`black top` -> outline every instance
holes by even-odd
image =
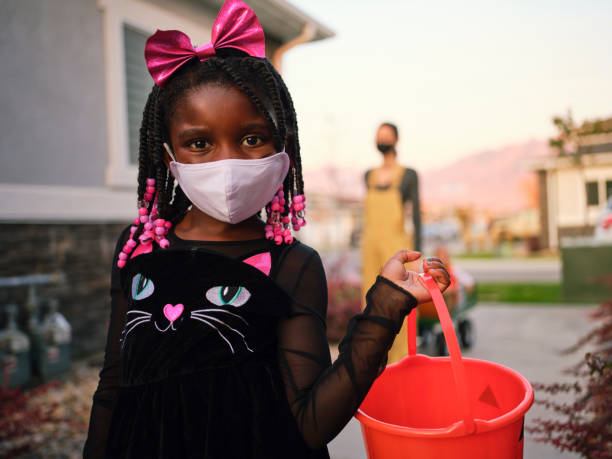
[[[265,239],[235,242],[203,242],[182,240],[170,233],[171,248],[135,257],[120,271],[114,264],[128,234],[126,229],[119,239],[113,263],[111,287],[111,313],[104,365],[93,403],[88,437],[84,451],[85,458],[109,457],[304,458],[328,458],[326,443],[335,437],[353,415],[386,362],[386,356],[406,314],[417,304],[412,295],[380,276],[367,296],[367,308],[351,320],[346,335],[339,347],[339,358],[331,365],[325,327],[327,292],[324,270],[318,253],[302,243],[278,246]],[[272,264],[269,276],[241,260],[263,253],[270,253]]]
[[[421,225],[420,202],[419,196],[418,173],[413,169],[409,168],[405,168],[399,188],[400,193],[404,204],[409,201],[412,203],[412,214],[414,230],[414,246],[416,251],[421,251]],[[368,170],[365,174],[365,179],[366,187],[368,184],[368,179],[372,170]],[[383,186],[377,185],[374,187],[381,190],[389,189],[390,185]]]

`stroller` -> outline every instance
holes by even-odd
[[[477,286],[471,275],[461,269],[447,265],[451,279],[451,284],[444,294],[451,318],[457,331],[460,345],[464,349],[470,349],[475,341],[475,330],[472,322],[467,316],[467,312],[477,304]],[[433,302],[428,302],[418,306],[418,333],[419,347],[428,353],[438,356],[448,356],[448,351],[444,337]]]

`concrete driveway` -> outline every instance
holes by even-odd
[[[568,356],[559,355],[559,351],[573,344],[593,326],[588,317],[588,313],[592,310],[592,306],[527,305],[481,304],[472,310],[469,315],[476,329],[476,344],[465,356],[496,362],[512,368],[519,372],[532,382],[558,382],[568,378],[562,374],[562,370],[579,361],[584,351]],[[354,418],[341,433],[328,445],[332,459],[365,459],[366,455],[362,442],[359,424]],[[527,435],[525,445],[525,459],[558,459],[579,458],[576,454],[562,453],[546,444],[535,443]],[[526,425],[530,424],[531,420],[537,417],[551,417],[550,413],[535,404],[527,414]],[[536,392],[536,400],[540,396]]]
[[[559,259],[533,259],[525,258],[515,259],[509,258],[487,259],[459,259],[453,260],[456,265],[462,268],[473,276],[477,282],[561,282],[561,263]]]

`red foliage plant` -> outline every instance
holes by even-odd
[[[612,302],[605,302],[594,312],[593,317],[598,325],[576,344],[565,352],[573,352],[588,344],[593,345],[593,351],[586,353],[581,363],[566,371],[577,379],[575,383],[534,384],[534,389],[552,395],[563,393],[574,394],[573,401],[564,404],[552,399],[535,401],[556,413],[556,419],[535,419],[534,425],[526,429],[534,435],[536,440],[550,443],[562,451],[570,451],[575,452],[586,458],[612,458]]]
[[[32,399],[46,392],[60,383],[54,381],[40,386],[24,393],[21,389],[12,389],[0,388],[0,454],[4,457],[11,457],[28,452],[42,442],[43,438],[38,433],[41,425],[51,420],[50,412],[56,407],[50,404],[45,406],[29,403]]]

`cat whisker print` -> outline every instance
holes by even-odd
[[[241,320],[242,321],[247,325],[249,325],[247,321],[242,317],[241,316],[231,312],[223,309],[211,308],[205,308],[203,309],[194,310],[193,309],[192,314],[206,313],[207,314],[212,312],[216,312],[226,314],[234,317]]]
[[[122,347],[123,348],[125,344],[125,339],[130,332],[139,325],[150,321],[152,314],[148,312],[140,310],[135,309],[128,311],[126,316],[128,321],[126,323],[120,339]],[[132,316],[128,315],[132,313]]]
[[[131,321],[127,324],[126,325],[123,331],[121,339],[120,339],[122,344],[122,348],[124,347],[127,336],[130,332],[134,330],[137,326],[150,321],[150,313],[148,317],[139,317]]]
[[[235,353],[234,349],[230,342],[217,327],[213,325],[213,324],[202,318],[197,317],[192,315],[191,317],[195,320],[199,321],[208,325],[215,330],[216,330],[219,335],[228,345],[233,355]]]
[[[191,318],[198,319],[208,319],[223,325],[240,336],[241,337],[246,348],[251,352],[254,352],[247,344],[245,335],[239,331],[230,326],[224,322],[212,316],[206,314],[200,313],[196,313],[195,311],[191,313]]]
[[[137,317],[132,319],[125,324],[126,329],[129,325],[130,325],[135,322],[143,319],[148,320],[150,320],[151,316],[151,314],[148,314],[144,315],[140,315]]]
[[[127,311],[127,314],[138,314],[151,316],[151,313],[145,311],[134,309]]]

